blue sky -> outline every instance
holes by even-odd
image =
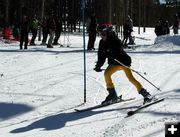
[[[160,0],[160,3],[166,3],[165,0]]]
[[[167,3],[165,1],[167,0],[159,0],[161,4],[162,3]],[[177,0],[177,2],[180,2],[180,0]]]

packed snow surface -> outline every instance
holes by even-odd
[[[101,103],[105,98],[107,94],[103,72],[98,73],[93,71],[97,58],[97,51],[100,38],[97,37],[95,45],[96,51],[86,51],[86,92],[87,102],[83,105],[84,99],[84,68],[83,39],[82,35],[73,34],[65,35],[63,33],[59,42],[65,45],[64,47],[56,46],[52,49],[47,49],[46,46],[28,46],[28,50],[19,50],[19,42],[15,42],[8,44],[1,40],[0,45],[0,110],[0,129],[1,137],[165,137],[165,122],[175,122],[180,121],[180,35],[170,35],[157,38],[154,33],[154,29],[148,28],[145,33],[137,34],[136,28],[133,33],[135,37],[135,49],[126,49],[127,53],[132,57],[132,68],[138,71],[145,77],[155,85],[161,89],[161,92],[151,85],[138,75],[133,73],[136,77],[150,93],[159,97],[165,97],[164,101],[147,108],[132,117],[126,118],[127,112],[136,108],[143,103],[143,98],[137,92],[135,88],[127,79],[122,71],[116,72],[112,77],[116,88],[117,94],[126,99],[135,97],[135,100],[81,113],[74,112],[74,108],[86,108]],[[70,47],[66,47],[66,43],[71,44]],[[107,63],[105,63],[103,68],[107,68]],[[87,44],[88,37],[85,39]],[[146,76],[142,73],[146,72]],[[38,40],[36,43],[40,43]]]

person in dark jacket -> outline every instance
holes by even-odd
[[[173,32],[174,34],[178,34],[179,24],[180,22],[178,14],[175,14],[174,17],[174,21],[173,25],[172,29],[173,27]]]
[[[29,21],[27,17],[28,16],[23,16],[23,19],[21,23],[20,24],[20,49],[23,49],[23,42],[25,42],[24,47],[24,49],[27,49],[28,41],[29,26],[28,23],[29,25]]]
[[[126,25],[127,23],[130,27],[130,31],[129,34],[130,32],[129,37],[129,43],[127,44],[131,45],[135,45],[134,39],[132,35],[133,29],[133,21],[130,16],[129,14],[126,19]]]
[[[123,47],[125,48],[129,47],[128,46],[127,42],[129,38],[131,35],[132,30],[129,24],[125,22],[125,24],[123,26]]]
[[[47,38],[48,34],[48,28],[47,17],[43,17],[43,20],[41,24],[43,35],[43,37],[41,45],[46,45]]]
[[[87,50],[94,50],[95,48],[94,49],[94,45],[96,38],[96,33],[97,21],[96,20],[95,13],[92,13],[90,19],[90,23],[87,29],[89,33],[89,38],[88,43]]]
[[[159,19],[156,24],[155,29],[154,31],[157,36],[159,36],[163,35],[163,25],[162,24],[163,20],[161,19]]]
[[[50,16],[48,20],[48,25],[49,39],[48,41],[47,48],[53,48],[52,44],[55,34],[56,28],[55,15],[54,14],[50,15]]]
[[[30,43],[30,45],[36,45],[35,42],[35,40],[37,36],[37,34],[39,22],[37,19],[37,17],[35,14],[34,17],[31,19],[29,24],[31,32],[32,32],[32,37]]]
[[[169,35],[170,33],[169,23],[166,19],[164,22],[163,20],[163,31],[164,35]]]
[[[130,68],[131,64],[131,58],[123,49],[122,44],[120,40],[112,29],[112,25],[110,24],[103,24],[98,27],[98,29],[99,33],[101,38],[102,38],[99,43],[98,55],[98,59],[96,65],[94,69],[96,72],[100,72],[102,71],[101,68],[105,62],[106,59],[108,59],[108,64],[109,64],[105,71],[104,75],[106,84],[107,90],[109,93],[109,94],[106,98],[102,103],[103,104],[107,104],[111,102],[116,101],[118,97],[117,96],[113,82],[111,77],[116,71],[123,70],[125,73],[129,81],[136,87],[138,92],[144,97],[144,103],[149,102],[151,102],[155,97],[150,95],[150,93],[146,91],[139,81],[137,81],[133,75]]]
[[[13,33],[13,36],[16,41],[20,41],[20,27],[18,23],[15,23],[14,26],[12,33]]]
[[[167,21],[160,19],[159,19],[156,24],[155,29],[154,31],[157,36],[166,35],[170,34],[169,22],[166,20]]]
[[[55,36],[54,40],[53,45],[59,45],[58,41],[60,37],[62,30],[62,23],[61,19],[57,16],[56,15],[55,21],[56,25]]]
[[[130,45],[134,45],[134,43],[135,45],[134,40],[131,33],[133,32],[133,22],[129,15],[128,15],[123,26],[123,46],[124,48],[128,48],[128,43]],[[129,43],[126,42],[129,40]]]

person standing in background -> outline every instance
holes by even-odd
[[[128,24],[130,28],[129,41],[129,43],[127,44],[134,45],[135,44],[132,36],[133,28],[133,21],[130,16],[131,15],[128,15],[126,21],[127,25]]]
[[[171,28],[173,28],[173,32],[174,34],[178,34],[179,24],[180,21],[179,20],[178,14],[175,14],[174,19],[173,27]]]
[[[90,18],[90,22],[88,27],[87,30],[89,33],[89,38],[88,43],[87,50],[95,50],[94,45],[96,38],[96,33],[97,21],[95,15],[95,13],[92,13]]]
[[[48,34],[48,27],[47,18],[45,17],[43,17],[43,20],[41,24],[42,29],[43,37],[41,45],[46,45],[47,38]]]
[[[27,16],[23,16],[22,22],[20,24],[20,49],[23,49],[23,42],[25,42],[24,47],[24,49],[27,49],[28,41],[29,26],[29,18],[28,20]]]
[[[127,42],[130,37],[131,29],[130,25],[126,22],[125,22],[123,26],[123,39],[122,43],[124,48],[128,48],[128,46]]]
[[[13,31],[13,36],[16,41],[20,41],[20,31],[19,24],[17,23],[15,23],[14,26],[12,33]]]
[[[48,25],[48,29],[49,35],[50,36],[48,41],[47,48],[53,48],[52,44],[54,36],[55,36],[56,27],[55,16],[53,12],[49,17],[48,22],[47,20]]]
[[[35,14],[34,16],[30,22],[30,23],[29,27],[30,25],[30,29],[32,33],[32,38],[30,42],[30,45],[36,45],[35,42],[35,41],[37,34],[39,22],[37,19],[37,17]]]
[[[58,41],[60,37],[62,30],[62,23],[61,19],[57,16],[55,18],[56,28],[55,32],[55,36],[54,40],[53,45],[59,45]]]

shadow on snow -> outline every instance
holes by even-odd
[[[12,53],[10,52],[14,53],[12,52],[17,53],[15,52],[20,53],[27,53],[44,52],[56,54],[67,53],[82,53],[85,51],[82,49],[66,50],[63,50],[59,51],[52,49],[54,50],[42,49],[38,48],[40,49],[35,49],[21,50],[11,49],[13,50],[1,49],[0,48],[0,52],[3,52]],[[130,51],[126,50],[128,51],[124,50],[128,53],[137,54],[180,54],[180,50],[166,51],[147,51],[149,50],[145,51],[138,51],[134,50]],[[87,53],[97,53],[96,49],[95,51],[90,51],[86,50]]]
[[[72,121],[74,121],[85,118],[102,113],[114,111],[118,111],[121,110],[137,108],[139,106],[130,106],[132,107],[127,107],[121,108],[111,109],[95,111],[90,111],[78,113],[76,112],[62,113],[54,115],[49,116],[42,119],[36,121],[32,123],[31,124],[24,127],[18,128],[11,131],[11,133],[17,133],[26,132],[35,129],[41,128],[45,130],[54,130],[59,129],[65,127],[66,123]],[[174,112],[164,112],[148,111],[144,111],[140,113],[150,113],[154,115],[161,116],[170,116],[175,115],[180,116],[180,113]],[[165,94],[172,92],[179,92],[180,90],[180,89],[175,89],[165,92]],[[70,125],[71,126],[84,124],[82,123],[76,123],[78,124]],[[161,93],[160,95],[165,95]],[[86,123],[87,125],[87,122]]]
[[[14,116],[19,115],[25,113],[26,113],[33,110],[33,107],[28,106],[24,104],[20,104],[8,103],[0,103],[0,110],[1,110],[0,114],[0,118],[1,120],[5,120]]]
[[[50,116],[39,120],[25,127],[19,128],[12,131],[10,132],[13,133],[19,133],[28,131],[39,128],[43,128],[45,130],[54,130],[59,129],[65,127],[65,125],[67,122],[74,121],[88,117],[102,113],[113,111],[117,110],[130,109],[137,107],[138,106],[133,106],[131,107],[126,107],[118,109],[105,110],[97,111],[90,111],[78,113],[79,112],[62,113],[55,115]],[[74,124],[77,125],[79,124]]]

